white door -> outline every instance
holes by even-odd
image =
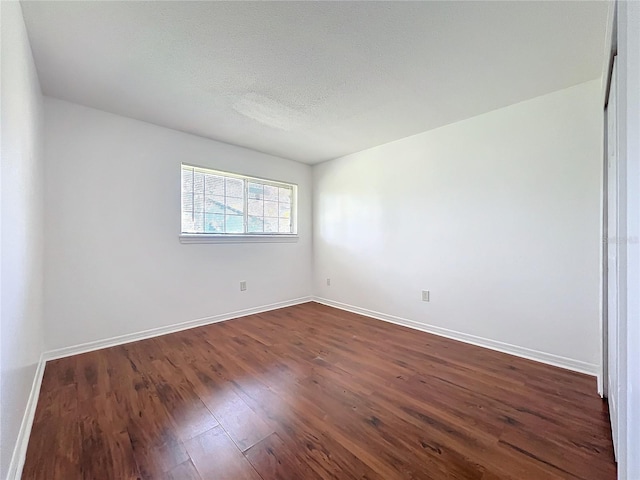
[[[616,77],[616,64],[614,59],[607,113],[607,248],[607,319],[607,390],[614,447],[614,452],[617,452],[618,416],[617,412],[618,390],[618,251],[618,226],[617,151],[616,104],[617,98]]]

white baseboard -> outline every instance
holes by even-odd
[[[19,480],[22,475],[31,430],[35,415],[46,362],[42,354],[37,366],[25,411],[21,424],[16,443],[9,466],[7,480]]]
[[[597,365],[519,346],[447,329],[410,320],[323,298],[314,296],[313,301],[329,306],[351,312],[429,333],[490,349],[562,368],[595,376],[599,373],[601,367]]]
[[[277,309],[312,301],[312,297],[309,296],[237,311],[208,317],[134,333],[48,351],[42,354],[36,370],[31,390],[9,468],[7,480],[19,480],[22,474],[31,430],[34,419],[45,367],[47,361],[137,341],[183,330]]]
[[[43,355],[47,361],[115,346],[133,342],[193,328],[245,316],[269,311],[312,301],[312,297],[308,296],[281,302],[236,311],[224,314],[216,315],[147,330],[71,346],[47,351]]]
[[[101,340],[53,350],[46,351],[42,354],[36,370],[31,390],[9,468],[7,480],[20,480],[25,460],[29,439],[38,401],[41,386],[47,361],[137,341],[205,325],[216,323],[236,318],[313,301],[310,296],[237,311],[198,319],[181,323]]]
[[[47,361],[137,341],[197,327],[304,303],[312,301],[343,310],[467,343],[578,372],[598,376],[599,366],[585,362],[484,338],[410,320],[323,298],[309,296],[213,316],[110,338],[44,352],[39,361],[15,447],[9,467],[8,480],[19,480],[21,476],[45,368]]]
[[[597,379],[597,391],[599,395],[601,398],[605,398],[604,392],[603,377],[602,369],[598,368]]]

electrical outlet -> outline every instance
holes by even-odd
[[[430,292],[425,290],[423,290],[422,293],[422,301],[427,302],[431,301],[430,300]]]
[[[332,279],[328,278],[326,280],[326,285],[329,286],[331,285],[331,280]]]
[[[240,291],[245,291],[247,290],[247,286],[246,281],[241,281],[240,284]]]

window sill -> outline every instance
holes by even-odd
[[[208,234],[181,234],[179,237],[180,242],[184,244],[218,243],[229,243],[233,244],[242,243],[294,243],[298,241],[298,235],[261,235],[257,234],[245,235],[232,235],[226,234],[222,235]]]

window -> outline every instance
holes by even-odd
[[[297,186],[290,184],[201,168],[182,164],[182,209],[181,231],[184,236],[208,235],[213,236],[279,236],[296,234],[296,224],[295,219]]]

